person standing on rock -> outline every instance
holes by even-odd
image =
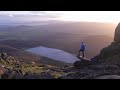
[[[84,52],[86,47],[83,41],[80,46],[79,55],[78,55],[80,58],[80,54],[82,51],[82,56],[84,59]]]

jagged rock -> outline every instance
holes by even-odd
[[[40,75],[40,79],[55,79],[54,76],[52,76],[48,71],[47,73],[43,73]]]
[[[69,73],[66,75],[64,75],[58,78],[59,79],[87,79],[92,77],[93,75],[94,74],[89,72],[83,71],[85,72],[80,71],[80,73],[78,70],[77,72],[73,72]],[[96,75],[96,74],[95,73],[95,75]]]
[[[91,60],[90,60],[86,58],[84,58],[77,56],[80,60],[80,61],[73,62],[75,63],[73,64],[75,68],[80,68],[85,67],[91,64],[92,63]]]
[[[16,70],[16,71],[11,69],[7,69],[9,70],[6,70],[6,72],[2,74],[1,79],[22,79],[23,77],[23,75],[21,71],[20,70]]]
[[[107,70],[114,70],[119,69],[119,66],[114,64],[115,63],[110,63],[112,64],[105,62],[97,65],[92,65],[88,66],[89,69],[96,70],[106,69]]]
[[[103,76],[99,76],[93,79],[120,79],[120,76],[118,75],[105,75]]]
[[[13,79],[14,75],[15,75],[15,71],[9,69],[7,70],[6,71],[1,77],[1,79]]]
[[[120,23],[119,23],[116,28],[115,31],[114,38],[114,42],[110,43],[112,44],[107,47],[103,48],[100,52],[101,53],[90,60],[93,60],[101,61],[101,59],[104,61],[103,59],[105,59],[118,54],[120,53]]]
[[[70,72],[75,71],[75,69],[72,65],[72,67],[69,66],[69,67],[61,69],[62,71],[66,73]]]
[[[116,28],[115,31],[114,41],[117,43],[120,43],[120,23],[119,23]]]
[[[100,63],[106,61],[104,60],[108,60],[106,59],[114,56],[120,54],[120,45],[113,43],[115,44],[110,45],[107,47],[103,48],[100,52],[101,53],[90,60]]]
[[[67,76],[66,75],[56,78],[59,79],[75,79],[70,76]]]
[[[24,74],[23,79],[39,79],[41,77],[37,74],[32,74],[30,75],[25,75]]]
[[[88,61],[92,61],[91,60],[87,58],[83,58],[83,57],[77,55],[77,58],[81,59],[79,60],[82,61],[86,61],[84,60]]]
[[[23,75],[20,73],[15,73],[13,77],[13,79],[23,79]]]
[[[72,78],[68,76],[69,77],[63,76],[60,77],[56,79],[74,79]]]
[[[78,61],[74,62],[74,67],[77,68],[82,68],[87,66],[91,64],[91,62],[87,60],[81,60],[83,61]]]
[[[30,73],[32,74],[28,73],[30,74],[25,74],[23,78],[26,79],[54,79],[54,75],[53,77],[50,73],[46,72],[48,73],[35,74]]]

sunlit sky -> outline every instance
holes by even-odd
[[[117,23],[120,21],[120,11],[0,11],[0,22],[9,21],[23,21],[21,20],[26,21],[24,20],[29,21],[39,21],[54,20],[70,21],[80,21],[95,22],[102,22]]]

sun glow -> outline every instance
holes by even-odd
[[[12,19],[17,20],[22,20],[26,19],[24,20],[38,21],[47,20],[45,21],[51,20],[55,20],[70,21],[78,21],[93,22],[113,23],[116,24],[120,22],[120,11],[0,11],[0,21],[3,20],[4,20],[4,21],[8,19],[8,20],[10,19],[14,20]],[[7,17],[2,17],[4,16],[9,16]]]
[[[70,11],[66,12],[68,11],[64,12],[66,11],[62,12],[64,14],[60,16],[62,17],[59,17],[59,20],[68,21],[80,21],[95,22],[104,22],[115,23],[119,23],[120,19],[120,11]]]

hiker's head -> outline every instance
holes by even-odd
[[[84,43],[83,41],[82,44]]]

